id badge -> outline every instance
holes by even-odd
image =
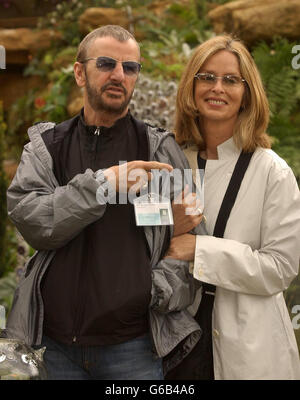
[[[133,202],[135,212],[136,224],[138,226],[148,226],[169,225],[174,225],[171,203],[169,199],[161,197],[154,193],[150,193],[135,199]]]

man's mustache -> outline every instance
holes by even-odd
[[[106,90],[110,88],[120,88],[123,92],[126,96],[127,95],[127,91],[125,87],[120,83],[108,83],[103,86],[102,85],[101,92],[102,93]]]

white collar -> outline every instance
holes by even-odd
[[[235,156],[238,157],[241,151],[236,145],[232,136],[229,139],[217,146],[218,158],[219,159],[226,159],[231,158]]]
[[[236,145],[234,141],[233,137],[231,137],[225,141],[217,146],[218,159],[226,159],[239,156],[241,151]],[[198,146],[190,143],[190,144],[183,146],[183,150],[187,152],[194,152],[198,153]],[[211,161],[213,160],[209,160],[207,161]]]

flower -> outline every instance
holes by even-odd
[[[40,97],[37,97],[34,102],[35,107],[38,109],[39,109],[45,106],[46,102],[44,98]]]

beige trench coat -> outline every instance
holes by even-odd
[[[284,160],[270,150],[258,148],[253,155],[227,224],[223,239],[207,236],[197,236],[193,273],[195,278],[217,286],[213,314],[213,346],[215,379],[300,379],[299,355],[292,325],[284,299],[283,292],[289,285],[298,272],[300,251],[300,200],[299,191],[294,175]],[[212,235],[219,209],[240,152],[231,139],[218,146],[218,160],[208,160],[206,164],[204,183],[204,213],[207,219],[207,232]],[[191,145],[184,150],[194,174],[197,167],[197,148]]]

